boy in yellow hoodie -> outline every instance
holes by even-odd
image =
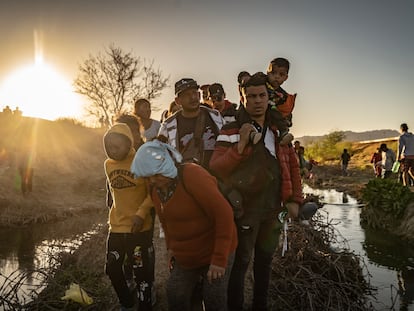
[[[109,213],[109,231],[107,245],[107,258],[105,269],[118,296],[121,306],[121,310],[136,310],[134,293],[129,292],[123,271],[123,264],[126,254],[133,253],[133,270],[138,289],[139,310],[152,310],[151,301],[151,291],[153,276],[153,269],[150,263],[153,255],[152,234],[153,220],[151,216],[152,201],[147,191],[147,186],[144,178],[135,178],[129,169],[135,154],[133,146],[133,135],[128,125],[121,123],[116,123],[104,134],[104,146],[107,157],[104,164],[105,173],[113,201]]]

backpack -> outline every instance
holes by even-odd
[[[202,138],[203,134],[203,131],[205,127],[205,122],[206,114],[201,110],[199,114],[193,136],[189,142],[185,146],[181,153],[183,157],[183,162],[187,162],[200,164],[203,163],[204,157],[204,143]]]
[[[237,189],[228,186],[223,182],[218,180],[218,188],[226,200],[228,201],[232,208],[234,216],[237,219],[241,217],[244,213],[242,206],[243,199],[241,193]],[[183,186],[184,190],[190,195],[193,196],[187,189],[185,181],[183,177],[183,172],[185,167],[185,163],[176,163],[178,174],[178,178]]]

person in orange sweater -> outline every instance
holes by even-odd
[[[107,243],[107,258],[105,266],[105,270],[116,292],[121,305],[121,310],[136,310],[135,293],[130,291],[127,285],[123,269],[123,264],[127,254],[133,254],[133,271],[139,294],[139,310],[152,310],[151,297],[151,290],[153,279],[153,271],[152,258],[154,254],[152,242],[153,222],[151,211],[153,204],[147,190],[146,181],[142,178],[135,178],[130,169],[135,152],[133,146],[134,138],[128,125],[123,123],[116,123],[104,134],[104,148],[108,158],[104,161],[104,168],[112,199],[112,203],[109,213],[109,231]]]
[[[165,232],[166,246],[174,263],[167,284],[167,290],[168,306],[170,311],[191,310],[191,296],[201,277],[203,290],[203,299],[206,310],[227,310],[227,287],[237,242],[237,235],[231,207],[218,188],[216,179],[197,163],[185,163],[177,168],[176,163],[182,160],[181,154],[168,144],[155,140],[141,146],[136,154],[130,170],[138,177],[147,177],[151,188],[150,193],[160,220]]]

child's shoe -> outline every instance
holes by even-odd
[[[289,133],[285,134],[285,135],[281,137],[280,145],[287,145],[293,141],[294,137],[291,133]]]

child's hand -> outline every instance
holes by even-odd
[[[140,216],[134,215],[133,218],[133,224],[131,230],[132,233],[136,233],[141,231],[143,227],[144,223],[144,218],[143,220]]]

